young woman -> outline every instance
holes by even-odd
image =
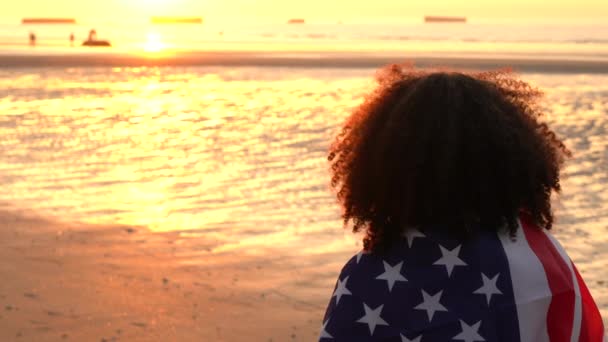
[[[470,74],[455,72],[424,72],[393,65],[381,72],[377,89],[355,110],[330,148],[332,185],[342,206],[345,224],[351,222],[355,232],[364,231],[364,250],[344,265],[327,309],[320,337],[320,341],[468,341],[520,341],[524,342],[585,341],[601,342],[604,336],[602,318],[580,275],[560,245],[548,232],[554,220],[551,208],[551,194],[560,190],[560,169],[569,152],[551,129],[540,120],[540,113],[535,101],[540,94],[527,84],[501,72]]]

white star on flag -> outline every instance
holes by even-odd
[[[430,323],[436,311],[448,311],[440,302],[441,296],[443,291],[440,291],[434,295],[430,295],[423,290],[422,289],[423,302],[413,309],[424,310],[428,313],[427,314]]]
[[[380,317],[382,309],[383,309],[383,305],[381,305],[377,308],[373,310],[364,303],[365,315],[356,322],[368,324],[368,327],[372,336],[377,325],[384,325],[388,326],[388,323]]]
[[[400,273],[403,263],[403,261],[393,266],[384,261],[383,262],[385,272],[375,278],[381,280],[386,280],[388,285],[389,293],[392,289],[396,281],[402,281],[406,282],[408,280]]]
[[[446,268],[449,277],[451,273],[455,266],[466,266],[467,264],[462,260],[458,256],[460,251],[461,245],[460,245],[452,250],[449,250],[440,245],[439,246],[441,250],[442,257],[436,261],[433,265],[444,265]]]
[[[406,229],[406,231],[401,235],[407,239],[408,247],[412,248],[411,247],[415,238],[419,237],[422,238],[427,236],[418,230],[419,229],[412,228],[408,229]]]
[[[487,301],[488,306],[491,300],[492,295],[497,294],[503,294],[497,287],[496,283],[500,273],[499,273],[491,279],[486,276],[486,275],[482,273],[483,286],[473,292],[473,293],[478,294],[485,294]]]
[[[479,335],[478,331],[481,324],[481,320],[471,326],[467,325],[463,320],[460,320],[460,324],[461,326],[462,332],[452,338],[454,340],[461,340],[466,342],[485,341],[483,337]]]
[[[400,334],[401,340],[401,342],[420,342],[422,335],[419,336],[411,340],[405,337],[404,335]]]
[[[349,276],[346,276],[341,282],[338,278],[338,283],[335,291],[332,297],[336,297],[336,305],[338,305],[340,300],[341,296],[346,295],[352,295],[352,293],[346,288],[346,284],[348,280]]]
[[[329,338],[333,339],[333,336],[329,334],[326,330],[326,327],[329,321],[329,319],[323,324],[321,333],[319,339],[325,338]]]

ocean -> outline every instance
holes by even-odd
[[[301,25],[277,24],[216,24],[154,25],[143,23],[100,22],[71,25],[24,25],[8,22],[0,23],[0,53],[84,53],[101,50],[79,47],[80,43],[87,39],[89,31],[95,29],[97,38],[110,41],[114,51],[137,53],[149,53],[164,50],[187,51],[305,51],[326,52],[330,51],[385,54],[395,52],[419,55],[431,55],[528,57],[533,56],[546,58],[608,60],[608,24],[599,22],[583,23],[504,22],[472,21],[468,23],[426,24],[419,21],[410,20],[403,23],[391,24],[314,23]],[[28,36],[31,32],[37,36],[36,48],[29,48]],[[75,36],[75,48],[70,46],[69,36],[72,32]]]
[[[339,209],[330,191],[326,151],[339,126],[373,86],[374,68],[262,66],[258,67],[165,66],[125,67],[118,66],[4,67],[0,64],[0,205],[0,209],[51,217],[62,222],[144,227],[156,232],[176,232],[184,236],[215,241],[213,252],[280,250],[284,253],[316,255],[338,250],[357,251],[359,238],[342,229]],[[190,28],[160,27],[132,30],[122,27],[97,28],[98,37],[114,41],[117,50],[130,52],[144,50],[150,36],[174,50],[203,51],[209,45],[216,51],[244,50],[339,51],[374,53],[413,51],[421,54],[498,57],[512,59],[540,58],[579,62],[608,61],[608,25],[502,25],[474,24],[433,26],[418,24],[392,26],[338,25],[278,25],[236,29],[202,26]],[[563,193],[555,198],[557,222],[556,232],[588,282],[604,314],[608,313],[608,292],[605,288],[608,234],[608,75],[601,73],[524,72],[518,75],[547,93],[542,103],[549,124],[575,155],[563,169]],[[0,55],[81,54],[84,48],[68,46],[67,36],[72,30],[80,40],[90,27],[0,25]],[[36,29],[39,45],[27,47],[27,31]]]
[[[3,205],[88,223],[112,223],[143,226],[156,230],[190,230],[230,241],[239,236],[239,243],[290,245],[293,240],[318,238],[321,243],[328,232],[340,231],[339,211],[329,190],[326,151],[332,138],[351,110],[374,85],[372,69],[323,69],[166,67],[162,68],[113,68],[11,69],[0,71],[0,182],[4,190],[0,197]],[[582,222],[591,214],[599,233],[604,235],[608,222],[607,131],[608,82],[605,75],[524,74],[520,76],[547,92],[545,103],[548,122],[574,151],[575,158],[565,170],[564,199],[563,210]]]

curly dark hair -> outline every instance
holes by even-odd
[[[328,157],[331,167],[331,184],[343,209],[344,224],[353,223],[353,232],[364,231],[364,250],[374,253],[383,253],[410,227],[433,227],[464,238],[482,230],[496,231],[506,228],[513,237],[518,227],[517,218],[523,211],[541,228],[551,229],[553,221],[550,198],[552,193],[560,190],[559,170],[570,153],[547,124],[540,121],[541,111],[537,101],[542,92],[515,78],[507,71],[472,73],[445,71],[422,71],[399,65],[389,65],[378,74],[378,86],[350,116],[330,148]]]

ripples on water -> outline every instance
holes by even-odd
[[[293,246],[304,239],[311,253],[333,248],[340,226],[339,213],[328,187],[326,152],[328,144],[349,111],[371,85],[372,70],[279,69],[164,68],[88,69],[48,69],[0,71],[0,181],[2,187],[0,202],[5,206],[58,217],[65,221],[142,225],[158,231],[185,230],[219,241],[223,249],[264,246]],[[606,134],[608,127],[608,84],[606,76],[578,75],[537,75],[523,77],[545,89],[549,123],[566,140],[576,157],[565,170],[564,193],[558,201],[557,208],[563,235],[579,239],[572,249],[578,258],[591,257],[607,241],[608,213],[608,148]],[[597,249],[589,249],[587,243],[596,244]]]
[[[338,124],[356,102],[369,72],[330,71],[296,72],[278,69],[238,69],[146,69],[91,69],[16,71],[2,72],[0,84],[0,135],[0,182],[4,190],[0,200],[13,206],[58,216],[62,219],[99,223],[117,223],[148,226],[154,230],[202,230],[207,238],[232,240],[237,236],[240,244],[290,242],[303,232],[321,235],[336,226],[338,212],[328,190],[325,152]]]

